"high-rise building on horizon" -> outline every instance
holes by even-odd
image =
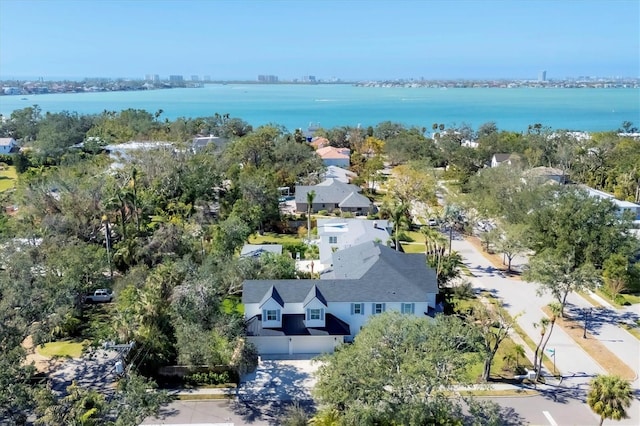
[[[542,70],[539,74],[538,79],[539,82],[546,82],[546,70]]]
[[[199,76],[197,75],[192,75],[191,77],[191,81],[196,82],[200,81],[199,80]]]
[[[184,82],[184,79],[182,75],[170,75],[169,77],[169,81],[172,82],[176,83],[180,83]]]
[[[211,81],[211,76],[209,75],[204,75],[203,80],[207,82]]]
[[[278,81],[278,77],[274,75],[258,75],[258,82],[267,83],[277,83]]]
[[[144,80],[150,82],[159,82],[160,80],[159,75],[157,74],[146,74]]]

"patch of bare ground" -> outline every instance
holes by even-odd
[[[495,253],[486,251],[484,246],[478,238],[474,236],[464,236],[465,240],[475,247],[487,260],[489,260],[494,267],[502,271],[512,279],[521,280],[520,274],[516,272],[507,272],[507,266],[503,264],[503,259],[502,255]]]
[[[568,317],[566,318],[556,318],[556,325],[560,327],[608,373],[619,376],[627,380],[635,380],[636,376],[635,372],[626,364],[612,352],[607,349],[599,340],[589,333],[587,333],[587,338],[583,338],[583,334],[584,330],[582,324]],[[544,307],[543,310],[548,317],[552,316],[548,307]]]
[[[56,369],[64,360],[61,358],[51,358],[43,356],[37,353],[31,334],[23,340],[22,345],[26,352],[25,365],[33,364],[37,371],[41,373],[48,373]]]

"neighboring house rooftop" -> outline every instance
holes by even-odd
[[[261,245],[251,244],[245,244],[241,250],[240,257],[258,257],[265,253],[282,254],[283,245],[275,244],[265,244]]]
[[[494,167],[501,164],[509,164],[520,161],[520,155],[513,153],[512,154],[506,153],[497,153],[493,155],[491,162],[491,166]]]
[[[323,175],[324,179],[335,179],[341,182],[345,183],[349,183],[352,178],[356,178],[357,174],[351,171],[334,165],[331,165],[327,167],[326,171]]]
[[[337,148],[329,146],[320,148],[315,151],[323,160],[332,159],[339,159],[350,160],[350,150],[347,148]]]
[[[529,169],[523,172],[523,176],[526,178],[531,178],[541,180],[545,180],[560,183],[565,183],[568,179],[565,173],[560,169],[551,167],[542,166]]]
[[[340,203],[352,193],[357,193],[361,192],[361,188],[356,185],[347,184],[336,179],[327,179],[316,186],[296,186],[296,190],[295,199],[296,203],[307,203],[307,193],[313,190],[315,193],[313,204],[326,203]],[[370,203],[370,201],[367,197],[367,207]]]
[[[619,209],[631,209],[635,211],[640,215],[640,205],[629,201],[621,200],[617,199],[614,195],[607,193],[603,191],[592,188],[585,185],[580,185],[580,187],[586,190],[591,196],[603,199],[607,199],[614,203]]]
[[[216,136],[210,135],[208,136],[198,136],[193,138],[192,143],[192,149],[196,151],[202,150],[207,146],[212,144],[216,146],[216,148],[221,148],[229,141],[225,138],[218,137]]]
[[[11,146],[16,144],[16,143],[15,139],[11,138],[0,138],[0,146]]]
[[[322,137],[314,137],[311,142],[310,144],[313,148],[317,150],[317,149],[325,147],[330,145],[330,141],[326,138]]]
[[[317,219],[317,225],[318,233],[320,237],[326,234],[340,233],[343,243],[353,246],[369,241],[374,241],[379,240],[384,244],[391,237],[389,232],[390,226],[389,221],[384,220],[348,219],[342,218],[337,218],[333,219]]]

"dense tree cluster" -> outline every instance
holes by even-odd
[[[21,140],[28,162],[20,173],[15,192],[3,193],[3,205],[18,205],[18,210],[11,217],[2,209],[0,239],[0,342],[4,367],[0,373],[2,417],[18,420],[35,407],[42,424],[61,424],[82,417],[100,424],[108,423],[116,410],[119,424],[133,424],[140,421],[139,414],[130,417],[121,406],[109,405],[92,391],[73,386],[63,400],[52,399],[45,388],[35,393],[30,381],[35,371],[22,364],[25,355],[20,342],[30,334],[36,343],[86,334],[90,312],[82,297],[97,288],[112,288],[117,296],[109,311],[109,321],[94,338],[137,343],[128,355],[129,371],[153,377],[161,366],[178,363],[190,365],[229,365],[241,372],[252,368],[256,361],[255,348],[245,342],[242,315],[235,307],[243,279],[296,278],[294,260],[287,254],[244,259],[236,254],[252,232],[273,227],[280,219],[278,186],[293,186],[299,179],[322,172],[321,162],[310,147],[276,125],[254,129],[240,120],[218,115],[208,119],[159,122],[160,113],[133,110],[89,116],[66,113],[42,115],[37,107],[15,112],[1,131]],[[173,146],[164,145],[128,153],[128,160],[115,168],[103,145],[133,139],[175,141]],[[195,152],[188,141],[200,131],[229,138],[226,146],[214,152],[213,147]],[[122,382],[123,392],[133,392],[140,387]],[[143,407],[131,408],[146,413]]]

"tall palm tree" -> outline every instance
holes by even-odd
[[[400,244],[399,239],[399,233],[400,227],[408,222],[409,209],[407,205],[403,203],[399,203],[392,208],[390,212],[390,217],[394,223],[395,233],[395,247],[396,251],[399,251]]]
[[[562,315],[562,305],[557,302],[552,302],[547,305],[551,313],[551,317],[548,322],[549,327],[546,336],[543,335],[541,338],[541,345],[539,345],[538,361],[538,365],[533,367],[536,368],[536,381],[538,380],[541,374],[543,359],[544,351],[553,331],[557,318]]]
[[[631,405],[632,391],[629,382],[617,376],[609,375],[598,375],[590,382],[590,389],[587,395],[587,402],[592,411],[600,416],[600,426],[602,425],[605,419],[620,420],[627,417],[626,410]]]
[[[306,196],[307,202],[307,218],[308,224],[307,228],[308,232],[308,241],[310,244],[311,238],[310,239],[311,232],[311,219],[312,205],[315,198],[316,194],[314,190],[310,190],[312,191],[307,192]]]

